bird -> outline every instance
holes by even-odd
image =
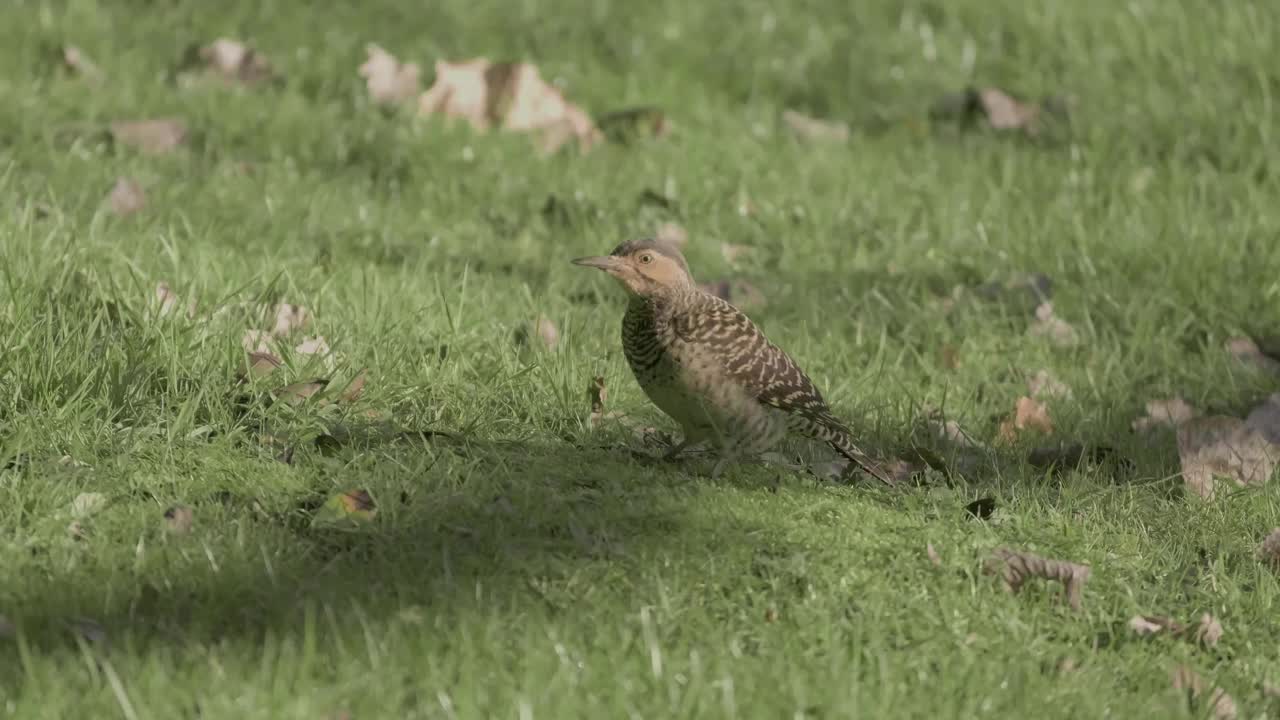
[[[680,425],[684,435],[663,457],[671,460],[686,450],[710,444],[721,455],[710,474],[716,479],[731,462],[765,454],[791,434],[824,442],[867,473],[890,485],[891,477],[856,444],[848,427],[835,416],[810,378],[786,352],[770,341],[749,317],[726,300],[699,288],[682,253],[672,244],[649,237],[621,242],[608,255],[575,258],[573,264],[603,271],[619,282],[629,297],[621,332],[624,355],[638,383],[651,402]]]

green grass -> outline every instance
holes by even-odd
[[[1169,686],[1170,669],[1185,662],[1230,691],[1248,718],[1280,712],[1261,684],[1280,682],[1280,580],[1253,557],[1260,538],[1280,521],[1276,486],[1233,493],[1207,504],[1183,495],[1172,438],[1147,445],[1128,431],[1145,400],[1179,393],[1199,407],[1238,415],[1277,386],[1224,354],[1225,338],[1280,329],[1280,159],[1277,155],[1280,14],[1271,2],[890,2],[378,2],[324,11],[300,2],[178,3],[9,0],[0,11],[0,460],[0,570],[0,612],[17,630],[0,641],[0,717],[263,718],[529,717],[1200,717],[1208,711]],[[585,389],[593,374],[607,378],[610,408],[671,428],[642,398],[619,353],[620,293],[601,276],[568,264],[671,219],[690,230],[689,260],[700,279],[743,278],[768,298],[753,317],[808,369],[835,408],[879,447],[898,448],[918,435],[921,407],[937,405],[987,442],[1026,388],[1022,373],[1047,367],[1075,392],[1050,404],[1059,437],[1114,446],[1130,463],[1047,475],[1012,447],[970,478],[891,491],[742,466],[711,482],[692,466],[642,464],[625,427],[588,428]],[[523,137],[482,136],[370,107],[356,71],[369,41],[431,69],[436,58],[530,58],[592,112],[657,103],[677,126],[670,139],[542,160]],[[235,382],[245,318],[217,308],[282,300],[305,305],[341,359],[339,377],[369,368],[365,397],[352,405],[242,403]],[[969,83],[1077,98],[1070,126],[1040,141],[926,124],[930,102]],[[188,46],[224,35],[248,39],[284,71],[282,85],[256,89],[174,83],[167,76]],[[1082,346],[1060,350],[1025,335],[1031,314],[1018,301],[939,305],[952,290],[1029,273],[1052,277],[1056,311],[1080,330]],[[1000,544],[1093,565],[1081,613],[1064,608],[1041,582],[1010,597],[980,567]],[[173,155],[147,157],[103,141],[106,122],[160,116],[182,116],[193,138]],[[1131,635],[1124,623],[1137,612],[1193,619],[1209,611],[1227,628],[1217,649]],[[376,520],[350,529],[310,525],[317,500],[365,487],[380,506]],[[799,144],[778,121],[786,107],[851,123],[848,146]],[[143,213],[117,219],[100,205],[119,175],[138,178],[151,198]],[[50,55],[62,42],[79,46],[108,73],[97,87],[60,72]],[[522,350],[511,337],[541,314],[560,326],[561,344],[552,352]],[[200,303],[201,318],[160,317],[149,298],[157,281]],[[457,439],[394,443],[366,430],[373,409],[401,429],[449,431]],[[91,491],[109,502],[69,537],[72,500]],[[175,503],[194,508],[192,532],[168,534],[161,516]],[[260,441],[264,428],[296,444],[292,465]],[[997,498],[996,515],[974,521],[963,506],[982,495]],[[353,440],[321,449],[312,440],[336,426],[355,429]],[[720,255],[723,241],[753,248],[735,267]],[[677,201],[669,210],[639,201],[647,188]],[[87,618],[103,628],[96,643],[73,632]],[[568,210],[560,217],[540,212],[551,195]],[[958,350],[959,368],[939,363],[944,345]],[[277,374],[304,379],[316,370],[291,366]],[[941,569],[925,559],[929,541],[942,553]]]

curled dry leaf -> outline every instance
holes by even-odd
[[[1157,428],[1168,427],[1177,427],[1197,416],[1198,412],[1181,397],[1152,400],[1147,402],[1145,406],[1145,415],[1133,421],[1131,427],[1135,432],[1148,432]]]
[[[1028,329],[1030,336],[1047,338],[1054,346],[1065,348],[1079,345],[1079,336],[1075,328],[1067,322],[1055,315],[1052,302],[1043,302],[1035,309],[1035,319]]]
[[[1031,398],[1064,398],[1072,396],[1070,387],[1060,381],[1046,369],[1041,369],[1027,379],[1028,392]]]
[[[547,349],[552,350],[558,346],[559,342],[559,331],[555,324],[548,318],[541,316],[534,322],[534,328],[535,334]]]
[[[145,154],[164,154],[172,151],[184,143],[188,133],[186,125],[178,119],[168,118],[112,123],[110,127],[111,135],[116,142],[135,148]]]
[[[274,326],[271,332],[275,337],[284,337],[296,331],[306,328],[311,323],[311,316],[306,307],[285,303],[280,303],[274,307],[275,321]]]
[[[1177,429],[1177,442],[1183,477],[1188,489],[1205,499],[1211,499],[1215,493],[1217,478],[1227,478],[1238,486],[1261,485],[1269,479],[1280,457],[1280,447],[1270,442],[1267,436],[1243,420],[1222,415],[1191,419]]]
[[[1053,433],[1054,427],[1046,407],[1041,403],[1033,398],[1024,396],[1017,399],[1013,416],[1000,424],[998,436],[1001,441],[1007,444],[1013,444],[1024,430],[1034,430],[1047,435]]]
[[[130,178],[118,177],[107,198],[107,203],[111,211],[118,216],[126,216],[142,210],[147,205],[147,196],[140,184]]]
[[[74,499],[71,506],[71,514],[74,518],[81,519],[87,518],[101,511],[108,503],[106,496],[100,493],[91,492],[78,494]]]
[[[272,392],[276,398],[291,405],[298,405],[322,391],[328,385],[328,379],[318,378],[313,380],[298,382],[277,389]]]
[[[1172,672],[1171,683],[1174,689],[1186,691],[1192,700],[1200,700],[1202,696],[1208,695],[1206,701],[1216,720],[1234,720],[1238,714],[1238,709],[1233,698],[1220,687],[1211,685],[1192,669],[1185,665],[1180,665]]]
[[[782,114],[782,119],[784,123],[793,134],[800,139],[810,141],[845,143],[849,140],[849,126],[845,123],[818,119],[792,110],[785,110]]]
[[[376,44],[366,45],[367,59],[358,69],[359,75],[364,78],[370,98],[376,104],[396,104],[412,99],[419,91],[420,67],[415,63],[402,64],[392,55]]]
[[[943,563],[939,554],[932,543],[930,541],[926,546],[926,554],[931,564],[936,567],[941,567]]]
[[[253,351],[248,353],[246,367],[242,377],[256,379],[264,377],[283,365],[283,361],[269,352],[261,352]]]
[[[998,548],[984,564],[982,572],[999,576],[1007,592],[1016,593],[1029,578],[1035,577],[1062,582],[1068,603],[1073,610],[1081,609],[1083,587],[1092,572],[1089,566],[1058,560],[1048,559],[1032,553],[1006,548]]]
[[[317,512],[313,519],[313,524],[347,521],[353,521],[357,523],[366,523],[376,518],[377,508],[371,495],[365,489],[355,489],[336,494],[327,500]]]
[[[1207,648],[1216,647],[1223,634],[1222,624],[1210,614],[1204,613],[1196,623],[1187,625],[1165,616],[1136,615],[1128,623],[1131,630],[1141,636],[1147,636],[1165,633],[1181,637]]]
[[[314,356],[326,359],[332,362],[332,354],[327,342],[323,336],[314,336],[316,337],[305,338],[294,348],[294,352],[299,355]]]
[[[366,369],[361,369],[339,396],[340,402],[354,403],[362,396],[366,382]]]
[[[165,528],[169,532],[176,535],[184,535],[190,532],[193,526],[194,518],[194,512],[190,507],[178,505],[168,508],[163,515]]]
[[[1259,548],[1259,554],[1264,563],[1268,564],[1273,569],[1280,570],[1280,526],[1272,530],[1268,536],[1264,539]]]
[[[1225,344],[1226,351],[1242,363],[1272,374],[1280,375],[1280,359],[1264,351],[1254,339],[1247,337],[1235,337],[1227,340]]]
[[[266,57],[239,41],[227,38],[220,38],[199,49],[199,56],[209,69],[226,80],[246,84],[254,84],[270,78],[272,74],[272,68]]]
[[[77,47],[68,45],[62,49],[62,59],[65,67],[75,73],[83,77],[94,80],[102,79],[103,73],[82,50]]]
[[[251,353],[272,354],[273,349],[271,343],[272,338],[271,334],[266,331],[251,329],[245,331],[242,337],[242,346],[247,353]]]
[[[437,61],[435,83],[419,98],[419,114],[424,115],[440,114],[449,119],[463,119],[479,132],[498,127],[506,131],[544,133],[543,151],[553,152],[570,139],[576,139],[584,151],[599,143],[602,136],[587,113],[564,98],[560,91],[543,80],[536,67],[528,63],[493,63],[484,57],[455,63]]]
[[[1037,105],[1021,102],[998,88],[989,87],[978,90],[978,101],[990,127],[997,130],[1022,130],[1030,134],[1037,133],[1040,109]]]

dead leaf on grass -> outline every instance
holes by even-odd
[[[102,71],[82,50],[75,46],[68,45],[62,48],[62,59],[65,67],[76,74],[91,80],[100,80],[103,76]]]
[[[293,383],[272,391],[276,398],[291,405],[298,405],[319,393],[328,385],[328,379],[318,378],[312,380]]]
[[[1038,123],[1041,110],[1039,106],[1018,100],[998,88],[990,87],[978,90],[978,100],[990,126],[997,130],[1023,130],[1031,135],[1038,131]]]
[[[1028,552],[999,547],[983,565],[984,574],[999,575],[1007,592],[1017,593],[1028,578],[1035,577],[1062,582],[1064,593],[1071,608],[1077,611],[1081,609],[1083,588],[1091,573],[1090,566],[1050,559]]]
[[[106,507],[108,500],[104,494],[93,492],[78,494],[74,499],[71,506],[71,516],[78,519],[85,519],[99,512]]]
[[[1248,337],[1235,337],[1227,340],[1225,344],[1226,351],[1242,363],[1271,374],[1280,375],[1280,359],[1263,350],[1257,341]]]
[[[1280,570],[1280,526],[1271,531],[1269,535],[1263,540],[1259,548],[1259,554],[1263,561],[1273,569]]]
[[[1198,415],[1197,410],[1180,397],[1152,400],[1147,402],[1145,406],[1145,415],[1133,421],[1131,427],[1136,432],[1148,432],[1155,429],[1164,427],[1175,428],[1192,419]]]
[[[186,125],[181,121],[173,118],[135,121],[115,122],[110,125],[110,132],[115,141],[134,148],[145,154],[156,155],[171,152],[186,141],[188,133]]]
[[[1073,326],[1056,315],[1051,302],[1043,302],[1035,309],[1035,319],[1028,329],[1030,336],[1047,338],[1053,345],[1063,348],[1074,347],[1080,343],[1079,334]]]
[[[339,396],[340,402],[352,403],[356,402],[362,396],[366,382],[366,369],[361,369]]]
[[[1000,424],[998,435],[999,440],[1006,444],[1013,444],[1024,431],[1031,430],[1048,435],[1053,433],[1054,427],[1045,405],[1030,397],[1018,397],[1013,415]]]
[[[129,178],[118,177],[107,198],[107,205],[113,213],[119,216],[126,216],[141,211],[147,205],[147,196],[145,191],[139,183]]]
[[[462,119],[481,132],[497,127],[509,132],[544,132],[542,147],[543,152],[554,152],[571,139],[576,139],[581,150],[588,150],[601,140],[601,134],[588,114],[577,106],[567,101],[559,90],[543,80],[537,68],[530,63],[492,62],[482,57],[455,63],[437,61],[435,83],[419,97],[419,115],[441,114],[448,119]]]
[[[1280,458],[1280,447],[1270,442],[1260,430],[1237,418],[1222,416],[1210,416],[1188,420],[1177,429],[1177,442],[1183,477],[1188,489],[1205,499],[1211,499],[1215,493],[1217,478],[1229,478],[1236,486],[1261,485],[1267,481]]]
[[[1186,639],[1207,648],[1215,647],[1221,639],[1223,632],[1222,624],[1210,614],[1204,613],[1196,623],[1187,625],[1166,616],[1157,616],[1137,615],[1130,619],[1129,624],[1130,629],[1140,636],[1148,636],[1166,633]]]
[[[271,65],[265,56],[239,41],[228,38],[220,38],[199,49],[199,56],[209,69],[221,76],[224,80],[246,84],[254,84],[271,78],[273,73]]]
[[[1192,669],[1185,665],[1179,665],[1171,674],[1171,683],[1174,689],[1187,691],[1190,700],[1196,701],[1207,695],[1205,699],[1216,720],[1234,720],[1238,714],[1238,709],[1233,698],[1220,687],[1211,685]]]
[[[254,351],[248,353],[246,367],[241,375],[242,379],[249,378],[257,379],[264,377],[282,366],[284,362],[270,352],[262,352]]]
[[[272,354],[274,348],[272,346],[272,337],[270,333],[266,331],[254,329],[249,329],[242,336],[242,346],[247,353]]]
[[[792,110],[785,110],[782,114],[782,120],[791,132],[799,139],[809,141],[844,143],[848,141],[850,133],[848,123],[818,119]]]
[[[309,312],[305,307],[288,303],[280,303],[275,306],[274,312],[275,316],[275,322],[271,334],[277,337],[283,337],[305,328],[311,323],[311,316]]]
[[[172,534],[177,535],[184,535],[189,533],[193,527],[194,517],[194,512],[190,507],[179,505],[168,508],[165,512],[163,516],[166,530]]]
[[[926,554],[931,564],[936,567],[941,567],[943,563],[939,554],[932,543],[930,542],[926,544]]]
[[[402,64],[392,55],[376,44],[366,45],[367,59],[358,69],[359,75],[364,78],[370,98],[376,104],[384,105],[401,103],[413,98],[419,91],[420,67],[415,63]]]
[[[1066,398],[1071,396],[1071,388],[1060,381],[1047,369],[1040,369],[1027,379],[1028,392],[1031,398],[1041,399],[1058,398]]]
[[[331,523],[345,521],[353,521],[357,523],[367,523],[376,518],[377,508],[371,495],[365,489],[355,489],[336,494],[327,500],[319,509],[313,518],[313,524]]]

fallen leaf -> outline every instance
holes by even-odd
[[[1029,578],[1036,577],[1062,582],[1069,606],[1076,611],[1081,609],[1083,587],[1092,572],[1089,566],[1041,557],[1033,553],[1006,548],[998,548],[984,564],[983,569],[984,574],[999,575],[1007,592],[1016,593]]]
[[[1034,430],[1047,435],[1053,433],[1054,426],[1045,406],[1033,398],[1024,396],[1017,399],[1013,416],[1002,422],[999,428],[998,437],[1003,443],[1010,444],[1014,443],[1023,431]]]
[[[1137,635],[1146,636],[1166,633],[1186,639],[1207,648],[1215,647],[1222,638],[1223,630],[1221,623],[1210,614],[1204,613],[1195,624],[1184,624],[1166,616],[1157,616],[1137,615],[1130,619],[1129,626]]]
[[[314,336],[316,337],[305,338],[294,348],[294,352],[300,355],[306,355],[326,357],[331,355],[331,350],[323,336]]]
[[[1184,630],[1185,626],[1169,618],[1161,616],[1151,616],[1137,615],[1130,619],[1128,624],[1131,630],[1141,636],[1152,635],[1167,631],[1177,633]]]
[[[792,110],[785,110],[782,114],[782,119],[784,123],[793,134],[800,139],[809,141],[845,143],[849,137],[849,126],[845,123],[817,119]]]
[[[280,303],[275,306],[275,323],[271,333],[277,337],[283,337],[305,328],[311,323],[311,316],[306,307],[286,303]]]
[[[658,107],[637,107],[608,112],[596,118],[595,123],[602,136],[609,141],[625,144],[644,138],[660,139],[670,134],[671,126],[665,113]]]
[[[1259,548],[1259,553],[1263,561],[1273,569],[1280,570],[1280,526],[1272,530],[1268,536],[1264,539]]]
[[[271,334],[266,331],[254,329],[250,329],[245,331],[242,337],[242,346],[247,353],[255,353],[271,355],[273,351]]]
[[[1047,301],[1040,304],[1035,311],[1035,319],[1028,329],[1028,333],[1034,337],[1045,337],[1055,346],[1065,348],[1079,345],[1079,336],[1075,328],[1067,322],[1055,315],[1052,303]]]
[[[77,74],[88,79],[97,80],[102,78],[103,73],[89,58],[84,52],[77,47],[68,45],[62,49],[62,56],[65,67]]]
[[[159,315],[165,316],[173,312],[177,307],[180,302],[180,300],[176,293],[172,291],[167,282],[160,281],[155,288],[155,297],[159,305]]]
[[[1040,110],[1039,106],[1019,101],[998,88],[989,87],[978,90],[978,101],[990,127],[997,130],[1022,130],[1030,134],[1037,132]]]
[[[142,210],[147,205],[147,196],[140,184],[130,178],[118,177],[107,198],[107,203],[112,212],[119,216],[126,216]]]
[[[271,78],[272,68],[267,58],[239,41],[227,38],[219,38],[199,50],[199,56],[206,64],[209,69],[222,76],[225,80],[249,84],[253,84]]]
[[[937,438],[951,444],[965,448],[981,448],[981,443],[968,434],[955,420],[942,420],[932,416],[927,422],[929,427]]]
[[[549,319],[541,315],[535,322],[534,327],[534,331],[536,335],[547,349],[554,350],[559,342],[559,331],[555,324]]]
[[[588,150],[603,138],[589,115],[580,108],[566,101],[560,91],[542,79],[536,67],[528,63],[493,63],[484,57],[455,63],[437,60],[435,83],[419,98],[419,115],[442,114],[446,119],[465,119],[476,131],[486,131],[495,127],[514,132],[545,131],[542,147],[544,152],[554,152],[570,138],[578,140],[581,149]]]
[[[1197,416],[1198,412],[1181,397],[1166,398],[1148,401],[1145,406],[1145,415],[1134,420],[1131,425],[1132,429],[1137,432],[1148,432],[1154,429],[1165,427],[1175,428]]]
[[[590,410],[589,419],[589,424],[594,427],[605,415],[605,404],[607,396],[607,389],[605,385],[605,380],[603,376],[594,376],[587,391]]]
[[[81,519],[87,518],[99,512],[106,506],[108,501],[106,496],[100,493],[92,492],[78,494],[74,499],[71,506],[71,513],[74,518]]]
[[[1047,369],[1041,369],[1027,379],[1027,383],[1029,395],[1033,398],[1066,398],[1072,396],[1070,387],[1058,380]]]
[[[936,567],[941,567],[943,563],[939,554],[932,543],[930,541],[926,546],[926,554],[931,564]]]
[[[340,402],[354,403],[362,396],[366,382],[366,369],[361,369],[354,378],[342,392],[339,397]]]
[[[1264,351],[1254,339],[1247,337],[1235,337],[1227,340],[1225,344],[1226,351],[1242,363],[1272,374],[1280,374],[1280,359],[1279,359]]]
[[[654,234],[655,239],[661,242],[669,244],[677,248],[681,248],[687,244],[688,238],[688,233],[683,227],[676,223],[672,222],[665,222],[658,226]]]
[[[298,405],[322,391],[329,384],[325,378],[311,380],[294,383],[277,389],[273,392],[276,398],[291,405]]]
[[[190,532],[192,528],[194,520],[194,515],[193,510],[189,507],[179,505],[168,508],[164,513],[164,522],[166,530],[171,533],[177,535],[184,535]]]
[[[264,377],[283,365],[283,361],[269,352],[255,352],[248,353],[246,369],[242,376],[255,379]]]
[[[1210,614],[1204,613],[1199,620],[1191,629],[1191,636],[1197,644],[1207,648],[1216,647],[1222,636],[1224,631],[1220,622]]]
[[[157,155],[167,153],[175,149],[185,142],[188,133],[186,125],[178,119],[154,119],[148,120],[112,123],[110,127],[111,134],[115,141],[134,148],[145,154]]]
[[[415,63],[402,64],[392,55],[376,44],[366,45],[367,59],[358,69],[359,75],[365,79],[368,92],[371,99],[375,104],[396,104],[412,99],[419,91],[420,67]]]
[[[1205,499],[1210,499],[1215,495],[1216,477],[1228,478],[1238,486],[1261,485],[1267,481],[1280,458],[1280,447],[1270,442],[1262,432],[1237,418],[1222,416],[1211,416],[1191,419],[1177,429],[1177,443],[1184,481],[1189,489]]]
[[[355,489],[336,494],[327,500],[319,509],[313,519],[313,523],[331,523],[345,520],[360,523],[366,523],[371,521],[376,517],[377,509],[372,497],[365,489]]]
[[[1234,699],[1220,687],[1210,685],[1197,673],[1186,665],[1179,665],[1172,673],[1171,682],[1174,689],[1187,691],[1190,699],[1194,701],[1207,694],[1207,702],[1216,720],[1233,720],[1239,715]]]

